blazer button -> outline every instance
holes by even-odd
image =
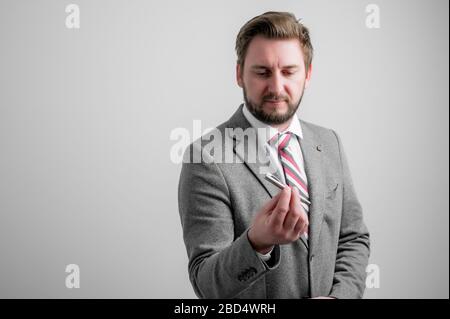
[[[321,145],[317,145],[316,150],[317,148],[317,151],[321,152],[322,150],[322,146]]]

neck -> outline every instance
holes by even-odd
[[[280,132],[282,132],[286,130],[289,126],[291,124],[292,118],[292,116],[289,120],[283,123],[279,124],[271,124],[270,126],[276,129]]]

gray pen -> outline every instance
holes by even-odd
[[[265,179],[272,183],[274,185],[281,189],[282,189],[287,186],[278,180],[277,177],[269,173],[268,172],[265,176]],[[305,199],[301,196],[300,197],[301,201],[308,205],[311,205],[311,203],[309,200]]]

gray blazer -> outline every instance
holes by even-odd
[[[354,189],[347,162],[340,139],[334,131],[300,120],[304,137],[301,142],[311,202],[309,236],[308,243],[302,238],[290,244],[275,246],[270,260],[265,262],[258,257],[248,240],[247,233],[255,213],[280,190],[265,180],[260,170],[262,164],[258,157],[253,161],[248,160],[245,148],[238,145],[245,139],[238,134],[228,135],[226,128],[250,128],[250,124],[242,114],[242,104],[232,117],[216,128],[223,136],[221,143],[224,147],[226,139],[232,145],[233,155],[243,161],[228,164],[218,160],[203,149],[204,141],[196,141],[187,148],[180,177],[178,193],[179,209],[184,238],[189,260],[188,266],[190,279],[197,296],[201,298],[299,298],[321,296],[333,296],[339,298],[362,298],[365,288],[366,268],[370,252],[368,231],[363,221],[362,210]],[[200,163],[187,163],[200,154],[204,160]],[[258,142],[249,138],[249,144]]]

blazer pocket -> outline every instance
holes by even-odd
[[[331,227],[338,227],[335,225],[339,225],[339,222],[341,214],[341,208],[342,206],[339,200],[339,184],[334,182],[328,185],[328,189],[325,195],[325,202],[324,209],[325,207],[324,216],[324,221]]]
[[[332,185],[328,187],[328,190],[326,194],[326,199],[330,199],[331,200],[336,198],[337,191],[339,184],[337,183],[333,183]]]

